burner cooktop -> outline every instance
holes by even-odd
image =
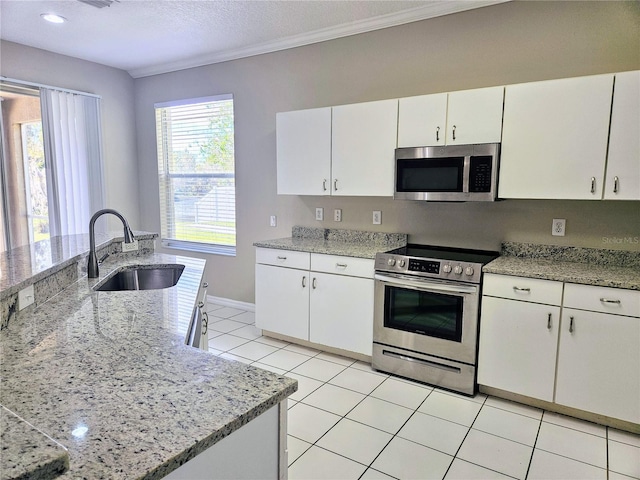
[[[412,244],[400,248],[376,255],[375,268],[377,272],[397,273],[407,275],[448,279],[465,282],[480,283],[482,266],[499,256],[499,252]]]

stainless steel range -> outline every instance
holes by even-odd
[[[477,345],[481,291],[482,266],[499,256],[498,252],[460,249],[409,244],[405,247],[376,255],[375,264],[374,336],[372,366],[376,369],[473,396],[477,388],[476,377]]]

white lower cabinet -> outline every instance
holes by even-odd
[[[256,268],[256,290],[255,294],[256,308],[256,327],[298,338],[308,339],[309,333],[309,271],[258,264]]]
[[[372,356],[373,328],[373,308],[374,280],[370,279],[312,272],[312,286],[310,306],[310,318],[309,341],[367,355]]]
[[[478,374],[478,383],[546,401],[553,401],[556,356],[560,315],[560,307],[492,297],[484,297],[482,301],[482,313],[480,337],[480,348]]]
[[[563,312],[563,323],[558,354],[557,383],[555,401],[559,404],[616,418],[635,423],[640,423],[640,318],[629,317],[565,308]]]
[[[314,343],[370,356],[372,351],[373,313],[373,260],[356,258],[258,248],[256,256],[256,326],[265,330]],[[287,267],[309,265],[306,269]]]
[[[640,291],[591,286],[497,275],[486,274],[480,328],[478,384],[635,424],[640,424]],[[525,293],[529,298],[563,299],[556,306],[512,299],[514,292],[518,295]]]

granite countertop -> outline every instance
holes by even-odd
[[[38,430],[24,428],[16,442],[37,442],[42,433],[56,441],[41,447],[47,449],[57,442],[68,450],[69,469],[57,478],[160,478],[284,399],[297,389],[297,381],[243,363],[226,360],[185,345],[184,340],[204,272],[205,261],[187,257],[151,253],[135,257],[113,254],[100,267],[101,278],[95,279],[82,278],[36,309],[17,313],[6,329],[0,332],[0,404]],[[118,267],[134,264],[184,264],[186,266],[177,286],[160,290],[109,292],[98,292],[91,289]],[[34,476],[44,459],[21,455],[18,459],[4,450],[0,463],[0,478],[13,478],[7,469],[11,463],[34,473],[26,478],[47,478]],[[3,449],[6,427],[13,419],[3,424]]]
[[[257,247],[278,249],[362,258],[374,259],[377,253],[399,248],[407,244],[407,235],[403,234],[357,231],[338,229],[328,229],[294,226],[292,232],[292,236],[283,238],[255,242],[253,245]]]
[[[483,272],[490,273],[535,278],[590,285],[636,290],[640,290],[640,252],[574,247],[567,247],[514,243],[504,243],[502,247],[501,256],[483,267]]]
[[[37,281],[56,272],[86,256],[89,250],[89,234],[80,234],[61,236],[18,247],[8,251],[0,252],[0,299],[16,292],[26,285]],[[123,241],[122,231],[119,238],[117,234],[107,233],[96,233],[96,251],[115,241]],[[134,231],[134,235],[137,240],[143,240],[157,238],[157,233]]]

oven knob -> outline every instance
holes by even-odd
[[[388,263],[389,266],[394,266],[396,262],[397,261],[393,258],[389,258],[387,263]]]
[[[453,270],[456,275],[461,275],[463,270],[461,266],[460,265],[456,265]]]
[[[405,266],[405,260],[399,260],[398,262],[398,266],[402,268],[403,267]]]
[[[451,265],[450,264],[447,264],[443,265],[442,269],[444,273],[450,273],[452,269]]]
[[[468,276],[473,276],[474,272],[474,271],[473,267],[469,266],[465,268],[465,274]]]

